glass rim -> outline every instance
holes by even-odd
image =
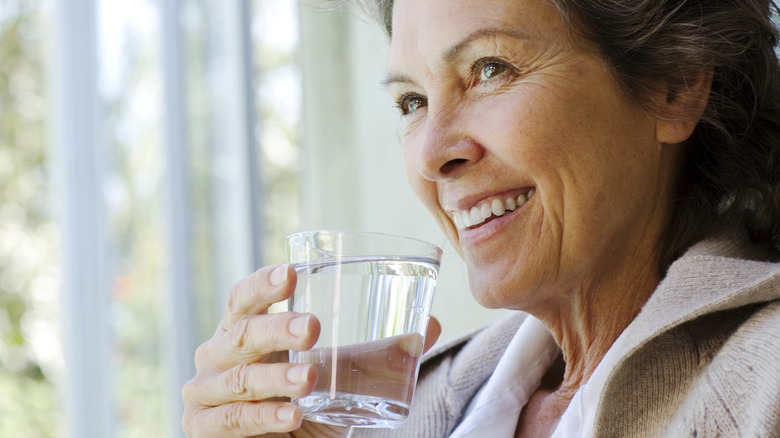
[[[283,239],[287,244],[294,243],[296,237],[300,236],[315,235],[319,233],[334,235],[352,235],[356,236],[360,235],[369,237],[373,236],[381,238],[391,238],[411,243],[430,247],[432,253],[436,254],[436,259],[440,262],[444,252],[440,246],[418,238],[401,235],[381,232],[347,229],[328,229],[324,228],[320,229],[305,230],[289,234]]]
[[[325,228],[321,229],[314,229],[301,231],[289,234],[285,236],[285,240],[289,240],[294,236],[320,233],[337,234],[352,234],[359,235],[357,234],[371,235],[385,237],[397,238],[416,242],[432,246],[441,250],[441,247],[428,241],[413,237],[398,234],[394,234],[383,232],[379,232],[348,229],[328,229]]]

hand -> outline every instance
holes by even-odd
[[[265,434],[269,437],[345,437],[348,429],[303,421],[300,410],[288,401],[290,397],[297,398],[310,394],[317,380],[317,371],[312,365],[304,364],[294,365],[287,363],[288,350],[306,351],[314,345],[319,335],[320,327],[318,320],[312,315],[288,312],[268,315],[267,311],[271,304],[287,299],[294,290],[297,279],[294,269],[287,264],[262,268],[235,285],[231,291],[225,315],[214,336],[198,348],[195,356],[196,376],[185,384],[182,393],[185,406],[182,425],[187,437],[245,437]],[[425,352],[433,345],[441,332],[439,322],[431,317],[424,347]]]
[[[316,372],[311,365],[293,365],[286,363],[287,349],[306,350],[313,346],[319,335],[319,322],[312,315],[287,312],[269,315],[267,311],[271,304],[287,299],[294,290],[297,278],[294,269],[287,264],[261,268],[234,286],[231,291],[225,315],[213,337],[198,348],[195,356],[196,376],[185,384],[182,392],[185,408],[182,424],[185,432],[189,437],[245,437],[277,432],[288,432],[298,429],[302,423],[300,411],[287,400],[291,397],[300,397],[310,393],[316,381]]]

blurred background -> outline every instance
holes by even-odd
[[[348,8],[328,12],[315,0],[303,4],[294,0],[0,0],[0,438],[66,437],[71,438],[180,437],[180,386],[195,373],[191,358],[197,345],[210,337],[220,319],[229,287],[258,267],[284,260],[283,237],[291,232],[315,228],[359,229],[408,235],[439,244],[446,251],[433,310],[444,326],[443,340],[455,337],[501,316],[502,312],[482,309],[470,297],[462,263],[407,186],[403,176],[398,135],[400,120],[380,82],[386,71],[387,39],[374,24]]]

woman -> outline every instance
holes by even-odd
[[[387,86],[404,117],[403,151],[408,181],[466,261],[472,293],[482,305],[523,311],[472,336],[430,352],[422,367],[410,420],[399,430],[354,430],[352,436],[440,437],[492,436],[780,436],[780,296],[780,80],[769,0],[720,1],[650,0],[597,1],[567,0],[377,0],[376,9],[392,40]],[[264,315],[267,306],[291,294],[295,272],[284,265],[262,269],[235,287],[218,333],[196,355],[198,375],[184,387],[184,427],[190,436],[346,436],[346,430],[301,421],[299,411],[278,397],[294,397],[311,392],[316,376],[311,367],[272,363],[279,351],[312,347],[320,326],[312,317],[288,314]]]

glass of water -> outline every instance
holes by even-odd
[[[287,237],[286,242],[289,261],[294,265],[298,276],[296,290],[288,302],[288,311],[314,314],[322,324],[319,340],[310,351],[290,351],[290,363],[313,363],[318,369],[318,379],[314,391],[308,396],[294,400],[307,420],[337,425],[392,428],[401,425],[408,417],[422,352],[429,314],[442,253],[441,249],[431,244],[410,238],[368,232],[320,230],[297,233]]]

